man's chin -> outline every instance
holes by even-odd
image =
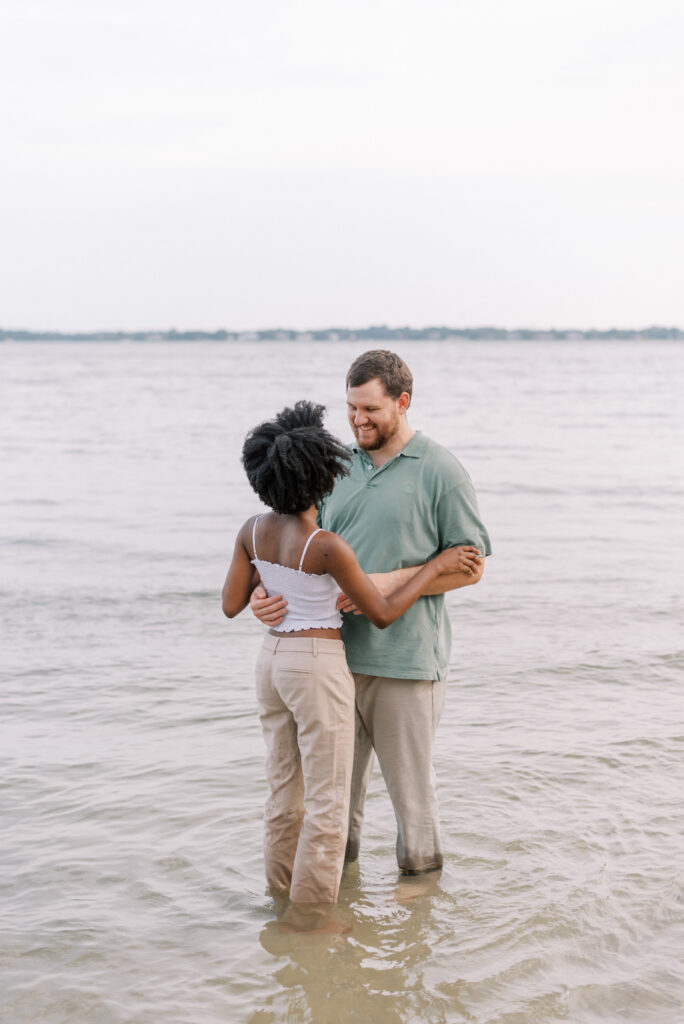
[[[374,434],[373,437],[363,438],[356,434],[357,445],[364,451],[371,451],[379,449],[382,446],[384,439]]]

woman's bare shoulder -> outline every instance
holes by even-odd
[[[246,520],[239,529],[237,536],[237,542],[243,546],[251,554],[253,545],[252,542],[255,525],[259,519],[263,518],[262,514],[257,513]]]
[[[339,535],[330,531],[321,530],[317,536],[317,542],[316,549],[322,559],[334,561],[336,563],[340,561],[355,557],[351,546]]]

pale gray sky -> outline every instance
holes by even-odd
[[[684,139],[684,7],[679,0],[263,0],[116,0],[2,0],[0,19],[1,217],[0,326],[56,329],[316,327],[367,323],[595,327],[684,324]]]

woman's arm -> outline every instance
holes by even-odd
[[[252,591],[258,578],[246,546],[247,541],[251,534],[252,519],[243,525],[236,539],[232,561],[228,571],[222,592],[222,611],[229,618],[233,618],[241,612],[249,602]]]
[[[381,595],[371,579],[362,570],[351,547],[337,535],[330,533],[320,547],[330,573],[350,600],[377,628],[384,628],[401,616],[441,573],[457,573],[469,564],[470,553],[461,548],[447,549],[421,567],[397,589],[387,596]]]

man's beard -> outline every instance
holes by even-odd
[[[399,429],[399,418],[398,414],[393,421],[384,428],[375,426],[372,438],[368,443],[365,442],[357,427],[354,431],[357,442],[364,451],[375,451],[382,448],[395,436]]]

